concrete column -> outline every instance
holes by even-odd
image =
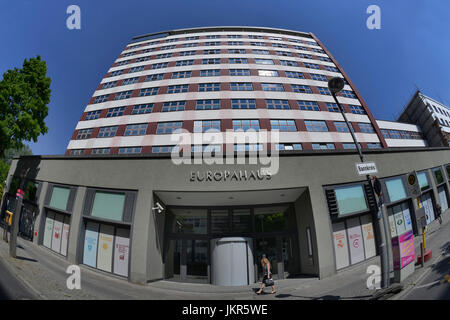
[[[77,253],[79,249],[80,242],[80,237],[82,233],[82,213],[85,195],[87,188],[85,187],[78,187],[72,213],[70,226],[68,247],[67,256],[68,261],[74,264],[81,263],[81,261],[77,261]]]
[[[440,204],[440,201],[438,193],[437,186],[435,180],[434,174],[432,169],[428,169],[427,171],[429,175],[432,189],[436,204]],[[435,218],[437,218],[436,213],[436,211],[435,214]],[[437,210],[433,210],[435,211]]]

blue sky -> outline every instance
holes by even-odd
[[[426,94],[450,106],[450,18],[450,1],[445,0],[287,0],[190,0],[140,1],[136,0],[118,1],[44,0],[26,1],[3,1],[0,5],[0,36],[2,47],[0,54],[0,74],[15,67],[21,67],[24,59],[40,55],[47,62],[52,92],[49,114],[46,121],[50,131],[30,146],[35,154],[63,154],[76,125],[93,93],[110,66],[133,36],[174,29],[203,26],[229,25],[274,27],[314,33],[332,53],[353,81],[377,119],[393,120],[414,92],[417,86]],[[81,30],[70,30],[66,28],[66,8],[74,3],[81,8]],[[369,30],[366,26],[367,15],[366,10],[371,3],[381,7],[381,30]]]

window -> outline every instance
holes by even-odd
[[[85,151],[84,149],[72,149],[69,154],[72,155],[84,155]]]
[[[278,43],[272,43],[273,48],[274,47],[281,48],[287,48],[287,45]]]
[[[173,72],[172,75],[172,79],[186,78],[190,78],[191,76],[191,71],[183,71],[179,72]]]
[[[220,58],[215,58],[211,59],[204,59],[202,60],[202,64],[220,64]]]
[[[143,124],[130,124],[126,126],[126,130],[125,131],[124,136],[128,136],[145,135],[148,125],[147,123]]]
[[[243,42],[241,41],[228,41],[228,45],[233,46],[239,45],[243,45]]]
[[[77,134],[76,139],[77,140],[85,139],[89,139],[91,137],[93,130],[92,128],[88,129],[80,129]]]
[[[160,54],[156,55],[156,58],[154,59],[161,59],[168,58],[172,57],[172,53],[162,53],[164,54]]]
[[[313,150],[324,150],[328,149],[333,150],[335,149],[335,145],[332,143],[313,143],[312,146]]]
[[[370,123],[358,123],[359,129],[360,127],[361,132],[368,133],[375,133],[375,131],[373,127]]]
[[[195,40],[199,39],[199,36],[189,36],[191,37],[186,37],[185,41],[186,40]]]
[[[298,54],[299,58],[308,59],[313,59],[313,56],[309,54],[299,53]]]
[[[328,131],[328,128],[325,121],[313,121],[305,120],[305,124],[307,129],[307,131],[311,131],[322,132]]]
[[[228,49],[228,54],[244,54],[246,53],[245,49]]]
[[[270,120],[270,122],[272,130],[278,130],[282,132],[296,132],[297,130],[297,128],[294,120]]]
[[[202,132],[203,133],[208,131],[209,132],[220,132],[220,120],[205,120],[201,121],[194,121],[194,133],[198,133]]]
[[[323,95],[331,95],[331,94],[330,90],[326,87],[318,87],[319,93]]]
[[[356,145],[353,143],[343,143],[343,148],[346,149],[356,149]],[[361,146],[358,142],[358,145],[361,149]]]
[[[231,92],[232,91],[253,91],[252,83],[230,83]]]
[[[117,108],[112,108],[108,110],[106,117],[108,118],[111,117],[116,117],[124,115],[125,107],[115,107]]]
[[[275,70],[258,70],[258,74],[259,76],[272,77],[278,77],[278,72]]]
[[[106,102],[108,100],[109,96],[109,94],[105,94],[107,95],[103,95],[95,97],[94,102],[93,100],[93,104]]]
[[[182,122],[180,121],[176,121],[178,122],[164,122],[158,123],[157,128],[156,134],[170,134],[177,130],[182,128]]]
[[[131,97],[132,92],[130,89],[129,91],[125,91],[117,93],[116,94],[114,100],[118,100],[127,99]]]
[[[369,143],[367,145],[369,150],[370,149],[378,149],[382,148],[381,144],[379,143]]]
[[[149,48],[142,50],[141,54],[142,52],[142,54],[149,53],[154,51],[154,48]]]
[[[357,99],[357,96],[351,91],[347,90],[343,90],[340,92],[343,97],[351,98],[356,99]]]
[[[350,111],[354,114],[360,114],[365,115],[366,113],[363,107],[361,106],[353,105],[349,105]]]
[[[337,104],[335,103],[326,103],[327,108],[329,112],[341,112]]]
[[[111,72],[110,77],[118,76],[119,75],[123,74],[123,70],[124,72],[123,68],[122,70],[119,70]]]
[[[220,46],[221,44],[221,42],[205,42],[204,45],[207,46]]]
[[[269,51],[267,50],[257,49],[253,49],[252,52],[253,54],[262,55],[269,55]]]
[[[197,100],[196,105],[196,110],[215,110],[220,109],[220,100]]]
[[[264,91],[280,91],[278,92],[284,91],[283,85],[280,83],[261,83],[262,89]]]
[[[116,66],[122,66],[130,63],[131,60],[124,60],[126,61],[121,61],[116,64]]]
[[[426,172],[419,172],[421,173],[417,173],[417,176],[420,188],[421,188],[421,191],[423,191],[430,188],[430,183],[429,185],[428,178]]]
[[[169,94],[174,93],[179,93],[188,92],[189,85],[187,84],[183,84],[185,85],[173,85],[168,87],[168,89],[167,93]]]
[[[267,45],[263,42],[250,42],[250,45],[255,46],[265,46]]]
[[[320,109],[317,102],[313,101],[309,101],[299,100],[297,101],[299,106],[300,110],[319,111],[320,111]]]
[[[310,87],[305,85],[299,85],[291,84],[291,89],[292,87],[293,92],[300,93],[313,93]]]
[[[276,144],[276,149],[282,151],[289,151],[298,150],[302,150],[302,145],[298,143],[290,144],[292,143],[283,143],[281,144]]]
[[[284,60],[280,60],[281,65],[286,66],[298,67],[298,65],[296,61]]]
[[[383,136],[385,139],[389,139],[390,137],[388,131],[389,130],[381,129],[381,132]]]
[[[212,54],[220,54],[220,49],[212,49],[210,50],[203,50],[203,54],[205,55]]]
[[[138,66],[136,67],[130,68],[128,73],[132,73],[139,72],[144,70],[144,66]]]
[[[119,148],[119,154],[138,154],[142,152],[142,147],[123,147]]]
[[[259,131],[260,127],[259,126],[259,120],[233,120],[232,122],[234,131],[246,131],[250,130]]]
[[[263,149],[263,148],[262,144],[235,144],[234,147],[234,151],[237,152],[249,152],[262,151]]]
[[[270,65],[274,65],[274,64],[273,60],[269,59],[255,59],[255,63],[257,64]]]
[[[194,50],[192,51],[185,51],[179,52],[179,56],[188,56],[195,55],[196,53],[196,51]]]
[[[163,62],[165,63],[159,63],[153,64],[151,65],[151,69],[156,69],[167,68],[168,64],[168,62]]]
[[[134,106],[132,111],[132,115],[139,114],[144,114],[151,113],[153,108],[153,104],[142,104],[140,105],[136,105]]]
[[[332,62],[332,60],[330,58],[326,57],[319,56],[318,58],[317,56],[318,60],[319,60],[327,62]]]
[[[151,81],[155,81],[162,80],[164,75],[164,74],[160,73],[162,74],[156,74],[148,75],[146,76],[146,80],[145,80],[146,82]]]
[[[338,208],[339,213],[339,217],[359,212],[368,210],[368,206],[365,197],[364,190],[362,185],[353,186],[339,187],[334,189],[336,197]]]
[[[311,51],[319,53],[325,53],[325,51],[321,49],[311,48]]]
[[[67,211],[67,209],[69,198],[72,189],[63,187],[53,186],[53,188],[49,205],[50,207],[58,209],[65,211]]]
[[[248,38],[253,39],[263,39],[263,37],[258,35],[248,35]]]
[[[327,77],[324,75],[311,73],[310,75],[313,80],[320,81],[328,81]]]
[[[162,46],[160,50],[162,51],[165,50],[169,50],[174,49],[177,47],[174,45],[170,45],[168,46]]]
[[[444,182],[444,179],[443,174],[440,168],[436,168],[432,170],[435,176],[436,180],[436,181],[438,185]]]
[[[329,71],[339,73],[339,69],[335,67],[329,66],[324,66],[327,71]]]
[[[166,102],[164,103],[162,108],[162,112],[167,112],[180,111],[184,111],[186,102],[184,101],[175,101],[171,102]]]
[[[346,123],[344,122],[334,122],[334,124],[337,130],[337,132],[349,132],[349,129]],[[351,130],[354,131],[351,125],[350,126]]]
[[[174,38],[172,39],[168,39],[167,38],[166,43],[176,42],[179,41],[179,38]]]
[[[122,85],[128,85],[137,83],[139,79],[139,77],[136,77],[132,78],[128,78],[123,80]]]
[[[306,79],[305,78],[303,74],[304,73],[298,72],[286,71],[286,76],[289,78]]]
[[[192,145],[192,152],[196,152],[211,153],[218,153],[222,152],[222,145]]]
[[[95,155],[102,154],[110,154],[110,148],[94,148],[96,149],[92,149],[91,154]]]
[[[402,139],[412,139],[410,133],[407,131],[400,131]]]
[[[195,47],[199,44],[197,43],[186,43],[181,46],[183,47]]]
[[[256,109],[256,104],[254,99],[232,99],[232,109]]]
[[[106,89],[114,87],[116,85],[117,81],[111,81],[113,82],[108,82],[103,84],[102,89]]]
[[[139,97],[146,96],[157,95],[159,90],[159,87],[151,87],[153,88],[149,88],[141,89],[140,92]]]
[[[304,64],[306,68],[315,69],[320,69],[320,66],[318,64],[308,63],[304,62]]]
[[[214,39],[221,38],[221,36],[219,35],[208,35],[207,34],[206,39]]]
[[[186,66],[193,65],[194,60],[180,60],[176,62],[176,66]]]
[[[209,70],[201,70],[200,75],[201,77],[212,76],[220,76],[220,69],[211,69]]]
[[[220,91],[220,83],[200,83],[198,86],[198,91],[201,92],[207,92],[216,91]]]
[[[153,146],[152,149],[152,153],[171,153],[172,151],[177,152],[179,152],[179,147],[177,146]]]
[[[92,111],[87,113],[85,119],[85,121],[98,119],[100,117],[101,111],[102,110],[95,110],[97,111]]]
[[[279,56],[286,56],[291,57],[294,55],[290,52],[286,51],[276,51],[276,54]]]
[[[232,64],[248,64],[248,60],[245,58],[229,58],[229,63]]]
[[[309,49],[303,46],[300,46],[294,45],[293,48],[297,50],[309,51],[307,50]]]
[[[278,100],[268,99],[270,100],[266,100],[267,108],[270,109],[290,109],[290,107],[288,101],[289,100]]]
[[[114,137],[116,134],[116,133],[118,126],[112,126],[108,127],[104,127],[100,128],[99,133],[97,137],[98,138]]]
[[[389,130],[389,134],[392,139],[401,139],[401,136],[399,131],[397,130]]]
[[[250,70],[248,69],[230,69],[229,72],[230,72],[230,76],[250,76]]]

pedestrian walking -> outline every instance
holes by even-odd
[[[271,294],[272,294],[276,293],[273,278],[272,279],[271,265],[265,254],[262,255],[261,264],[263,269],[263,273],[264,273],[261,285],[261,288],[256,292],[258,295],[262,293],[266,285],[271,286],[272,290]]]
[[[436,211],[439,221],[440,224],[442,224],[442,218],[441,213],[442,215],[442,209],[439,203],[438,205],[437,203],[436,207]]]

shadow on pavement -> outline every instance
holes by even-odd
[[[17,256],[16,259],[23,260],[23,261],[38,262],[37,260],[30,258],[23,257],[19,256]]]

